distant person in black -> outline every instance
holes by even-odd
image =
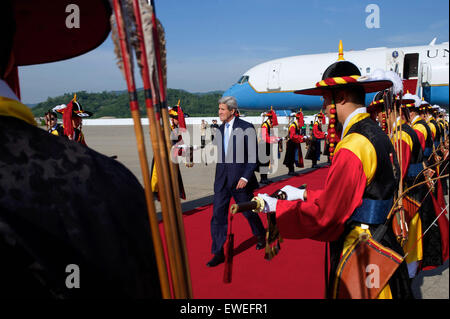
[[[218,123],[217,125],[217,120],[212,120],[212,124],[210,125],[211,133],[211,141],[214,141],[214,138],[216,131],[219,127]]]

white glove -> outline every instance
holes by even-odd
[[[281,190],[281,191],[285,192],[287,196],[287,200],[304,200],[304,195],[305,189],[300,189],[289,185],[285,185]]]
[[[264,200],[265,204],[264,208],[262,212],[265,213],[271,212],[275,212],[276,210],[277,199],[269,196],[267,193],[262,193],[264,194],[258,194],[257,196],[262,199]]]

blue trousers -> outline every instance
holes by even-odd
[[[214,254],[223,254],[223,248],[227,238],[228,226],[228,216],[231,197],[233,197],[236,203],[249,202],[253,197],[253,192],[250,192],[244,188],[239,190],[234,189],[232,190],[226,189],[214,194],[213,207],[213,215],[211,221],[211,231],[212,245],[211,252]],[[248,211],[243,213],[249,223],[253,235],[258,236],[265,236],[265,230],[259,215],[250,211]]]

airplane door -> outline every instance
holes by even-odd
[[[403,51],[399,50],[394,50],[390,51],[387,51],[386,70],[395,71],[393,72],[397,73],[402,79],[403,75],[404,53]]]
[[[421,96],[429,100],[430,96],[429,97],[429,92],[431,80],[431,66],[430,64],[426,62],[422,62],[420,65],[419,72],[419,77],[417,83],[417,88],[416,92],[419,92],[420,89],[421,91],[418,96]]]
[[[281,63],[274,63],[269,70],[268,78],[267,89],[272,91],[281,89],[280,80],[280,73]]]
[[[420,70],[421,68],[420,77],[420,83],[423,85],[421,86],[428,85],[429,85],[431,81],[431,67],[429,63],[425,62],[424,61],[421,65]]]

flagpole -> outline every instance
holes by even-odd
[[[113,4],[120,44],[120,49],[123,59],[123,64],[127,87],[129,94],[129,101],[131,113],[133,119],[139,158],[144,184],[144,188],[148,214],[153,243],[160,282],[162,298],[170,298],[170,287],[167,274],[167,270],[161,238],[157,221],[153,195],[151,189],[150,177],[147,159],[145,149],[144,137],[139,112],[139,107],[133,74],[131,70],[130,55],[127,47],[125,31],[123,20],[122,11],[120,5],[119,0],[113,0]]]

